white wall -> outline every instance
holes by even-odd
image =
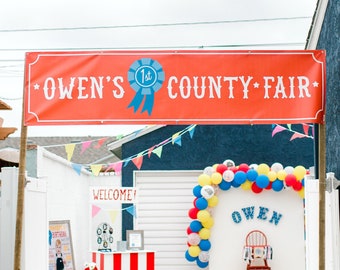
[[[84,174],[78,175],[76,171],[72,168],[69,162],[39,147],[38,169],[37,172],[39,178],[47,179],[47,221],[64,220],[70,220],[70,223],[73,245],[75,268],[81,270],[85,262],[91,261],[90,252],[90,221],[89,186],[98,186],[120,185],[121,181],[120,176],[93,176],[90,174]],[[43,233],[47,235],[48,227]]]

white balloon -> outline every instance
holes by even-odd
[[[209,261],[209,259],[210,255],[208,251],[201,251],[198,257],[201,262],[205,262]]]
[[[293,174],[294,171],[294,167],[290,166],[288,166],[284,168],[284,171],[288,174]]]
[[[234,161],[233,161],[229,159],[226,160],[222,163],[228,167],[234,167],[235,165]]]
[[[232,182],[234,178],[234,172],[230,170],[226,170],[225,172],[224,170],[222,177],[225,181],[230,182]]]
[[[211,176],[213,172],[214,174],[215,170],[213,167],[209,166],[205,168],[203,172],[203,173],[208,175]]]
[[[283,170],[283,165],[281,163],[275,162],[277,163],[273,163],[271,166],[271,170],[277,173],[278,171]]]
[[[206,185],[202,187],[201,191],[201,195],[206,199],[210,199],[214,194],[214,189],[213,187],[209,185]]]

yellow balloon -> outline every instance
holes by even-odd
[[[197,246],[194,245],[192,247],[191,245],[188,249],[188,252],[191,257],[196,257],[200,254],[201,250],[199,247],[200,246],[195,245]]]
[[[210,238],[210,230],[207,228],[202,228],[199,232],[199,234],[200,238],[205,240]]]
[[[298,191],[298,194],[302,199],[305,198],[305,191],[303,186],[301,189],[301,190]]]
[[[208,201],[208,206],[211,207],[215,207],[218,203],[218,197],[215,195],[213,195],[210,199],[206,200]]]
[[[250,190],[252,185],[252,182],[248,180],[246,180],[242,185],[241,183],[241,188],[244,190]]]
[[[299,165],[300,166],[296,166],[294,169],[293,174],[296,176],[297,180],[301,180],[305,177],[306,173],[306,169],[303,166]]]
[[[220,173],[216,172],[214,172],[213,174],[212,172],[211,179],[212,184],[216,184],[216,185],[221,183],[222,181],[222,175]]]
[[[210,185],[211,184],[211,180],[209,175],[205,174],[201,174],[198,178],[198,182],[200,186]]]
[[[214,219],[210,216],[208,220],[204,222],[202,222],[203,227],[209,229],[213,227],[214,223]]]
[[[197,219],[202,222],[204,222],[208,220],[210,216],[210,213],[206,210],[202,210],[198,211],[197,215]]]
[[[267,164],[263,163],[259,165],[257,169],[258,174],[260,174],[267,175],[270,170],[270,168]]]
[[[277,172],[277,178],[282,181],[284,180],[287,174],[285,170],[281,170]]]
[[[275,181],[277,178],[277,173],[274,171],[269,171],[268,173],[268,177],[271,182]]]

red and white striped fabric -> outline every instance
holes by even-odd
[[[154,270],[154,252],[148,251],[139,251],[137,252],[113,252],[115,253],[107,252],[92,252],[92,260],[97,266],[98,270]]]

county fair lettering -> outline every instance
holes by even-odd
[[[242,92],[242,99],[249,99],[248,93],[257,89],[263,92],[263,99],[276,98],[288,98],[292,99],[297,98],[312,98],[310,87],[315,88],[319,87],[319,83],[315,81],[311,85],[309,77],[303,76],[290,76],[286,77],[282,76],[263,76],[262,79],[255,81],[253,76],[192,76],[194,77],[184,76],[180,78],[171,75],[167,83],[167,88],[168,98],[173,100],[178,99],[190,99],[188,98],[202,99],[206,98],[213,99],[219,99],[223,98],[230,99],[235,99],[235,89]],[[123,84],[124,80],[124,76],[115,76],[111,78],[110,76],[103,76],[95,77],[92,76],[88,77],[55,78],[49,77],[44,81],[43,88],[44,97],[46,100],[59,99],[100,99],[109,98],[122,99],[126,91]],[[106,86],[104,80],[108,81],[112,86]],[[105,91],[110,95],[104,96]],[[36,85],[36,89],[39,89],[40,85]],[[113,90],[106,91],[106,87]],[[248,87],[252,87],[251,91]]]
[[[106,51],[102,52],[34,52],[26,54],[25,71],[25,125],[122,124],[244,124],[300,123],[322,123],[324,118],[325,102],[325,51]]]

